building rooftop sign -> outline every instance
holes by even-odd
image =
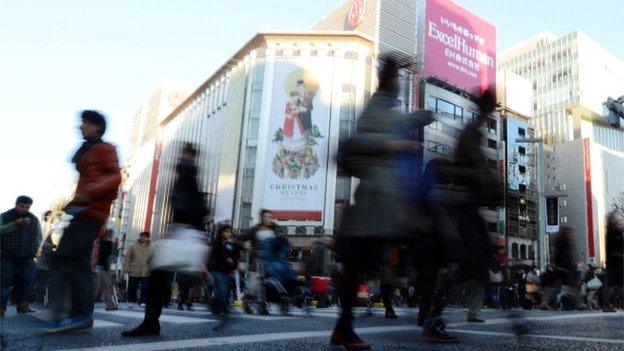
[[[355,28],[361,22],[364,17],[366,2],[365,4],[365,0],[352,0],[349,9],[347,16],[347,22],[350,28]]]
[[[449,0],[426,0],[425,21],[423,30],[424,44],[424,62],[423,72],[425,77],[435,77],[471,94],[479,94],[484,90],[495,85],[496,73],[496,42],[495,27],[481,18],[462,8]]]

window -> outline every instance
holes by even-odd
[[[457,120],[457,118],[461,119],[463,115],[463,108],[447,101],[441,99],[435,98],[435,112],[452,118]],[[433,100],[431,104],[433,106]]]
[[[522,165],[520,165],[519,164],[518,169],[521,174],[525,174],[526,172],[526,167]]]
[[[498,162],[495,160],[489,159],[487,160],[488,166],[489,168],[493,170],[497,170],[498,168]]]
[[[513,259],[517,259],[518,257],[518,252],[519,250],[518,245],[517,243],[513,243],[512,246],[512,257]]]
[[[497,142],[494,140],[488,138],[487,141],[487,145],[488,147],[493,149],[497,149]]]
[[[493,119],[488,119],[487,124],[487,128],[490,133],[492,133],[496,134],[497,128],[497,121]]]
[[[520,246],[520,255],[521,259],[527,259],[527,255],[526,244],[525,246],[524,244]]]
[[[478,119],[480,116],[477,112],[471,111],[469,111],[469,115],[468,122],[472,122]]]
[[[521,146],[519,146],[518,149],[519,154],[522,155],[526,155],[526,148]]]
[[[520,193],[526,193],[527,188],[525,184],[519,184],[519,189]]]
[[[525,137],[526,136],[526,132],[524,128],[520,128],[519,126],[518,131],[518,135],[522,137]]]

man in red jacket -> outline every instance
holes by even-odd
[[[121,179],[119,164],[115,147],[101,139],[106,129],[105,117],[95,111],[86,110],[81,113],[82,124],[80,130],[85,141],[72,158],[79,175],[74,197],[66,207],[65,212],[74,216],[69,225],[65,230],[57,249],[52,257],[52,279],[50,289],[54,320],[43,329],[48,333],[56,333],[65,331],[92,328],[93,322],[94,295],[95,291],[91,263],[91,255],[97,234],[108,218],[112,201],[116,198]],[[71,296],[71,305],[68,309],[64,305],[67,296]],[[68,313],[69,317],[64,320],[62,316]]]

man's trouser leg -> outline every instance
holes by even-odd
[[[484,287],[480,282],[476,281],[468,281],[469,297],[469,308],[467,318],[478,318],[480,312],[483,306],[484,294]]]
[[[547,307],[550,308],[554,296],[556,291],[556,287],[552,286],[545,286],[544,289],[544,293],[540,307],[543,308]]]
[[[114,272],[108,271],[103,271],[99,273],[102,275],[101,281],[102,287],[102,293],[104,296],[104,302],[106,303],[106,307],[110,309],[116,307],[116,303],[113,299],[113,278]]]
[[[13,292],[13,299],[16,305],[18,306],[23,303],[28,303],[30,300],[30,296],[34,282],[36,265],[32,258],[16,258],[14,266],[14,272],[15,284]]]
[[[14,269],[14,258],[1,258],[0,262],[1,266],[0,265],[1,274],[0,278],[1,282],[0,283],[1,293],[0,310],[5,311],[7,310],[7,305],[10,287],[13,281]]]
[[[140,292],[139,303],[146,303],[148,294],[149,294],[149,287],[150,277],[141,277],[140,280]]]
[[[131,277],[131,275],[128,279],[127,302],[130,303],[136,303],[137,301],[137,290],[141,278],[137,277]]]
[[[91,259],[93,248],[93,242],[102,224],[85,219],[74,219],[65,230],[57,249],[52,258],[52,272],[53,278],[51,284],[53,299],[53,311],[55,320],[68,311],[64,310],[64,303],[68,296],[71,301],[71,308],[69,312],[69,317],[74,317],[80,315],[92,315],[93,311],[95,290],[91,265]]]
[[[151,325],[158,324],[159,318],[162,312],[163,307],[167,301],[166,301],[171,295],[171,286],[172,278],[171,280],[172,273],[158,270],[153,270],[148,278],[149,279],[147,296],[146,297],[146,303],[144,323]]]

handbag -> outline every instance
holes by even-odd
[[[178,226],[171,231],[166,238],[157,240],[154,244],[154,254],[151,261],[151,265],[153,269],[176,272],[195,273],[199,273],[204,270],[205,264],[207,258],[208,248],[202,232],[193,228]]]
[[[491,270],[489,270],[489,274],[490,282],[495,283],[501,283],[503,280],[503,276],[502,271],[494,272]]]
[[[587,282],[587,289],[592,290],[597,290],[601,288],[603,284],[602,283],[598,277],[595,277],[593,278]]]
[[[526,293],[533,294],[538,293],[539,291],[539,285],[537,284],[532,283],[529,283],[525,284],[525,289]]]

